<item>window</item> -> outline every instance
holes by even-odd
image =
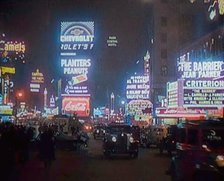
[[[167,17],[161,17],[161,26],[164,26],[162,27],[167,26]]]
[[[168,67],[166,65],[162,65],[164,66],[161,66],[161,72],[162,76],[166,76],[168,72]]]

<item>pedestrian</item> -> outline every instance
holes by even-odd
[[[52,162],[55,158],[55,145],[53,131],[51,129],[47,128],[46,128],[40,136],[39,148],[40,152],[40,158],[44,163],[45,168],[51,167],[50,166]]]

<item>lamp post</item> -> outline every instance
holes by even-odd
[[[17,92],[15,96],[15,106],[14,111],[16,112],[14,112],[16,120],[17,121],[18,105],[18,100],[19,100],[23,97],[23,93],[21,92]]]
[[[123,99],[121,102],[122,106],[122,109],[123,111],[122,110],[123,116],[126,114],[126,103]]]
[[[114,101],[115,97],[113,91],[111,94],[111,110],[110,114],[112,115],[114,112]]]

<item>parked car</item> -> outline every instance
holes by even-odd
[[[157,147],[159,148],[161,141],[163,138],[167,137],[167,127],[163,126],[155,125],[151,126],[145,128],[141,130],[141,139],[140,141],[141,145],[145,146],[149,148],[152,146]]]
[[[131,126],[123,124],[112,124],[107,127],[107,131],[104,140],[103,145],[104,151],[104,155],[108,157],[109,157],[113,154],[128,154],[133,158],[139,157],[138,156],[138,140],[135,138],[133,130]]]
[[[177,141],[176,146],[177,152],[172,158],[170,170],[171,175],[173,180],[209,180],[218,181],[224,180],[224,121],[217,119],[210,119],[210,120],[186,122],[178,125],[177,134]]]

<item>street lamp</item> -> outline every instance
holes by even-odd
[[[122,112],[124,116],[126,113],[126,103],[123,99],[121,102],[122,106],[122,110],[124,110]]]
[[[17,92],[15,96],[15,105],[14,109],[15,113],[14,112],[16,120],[17,121],[18,105],[18,98],[19,100],[23,97],[23,93],[21,92]]]

